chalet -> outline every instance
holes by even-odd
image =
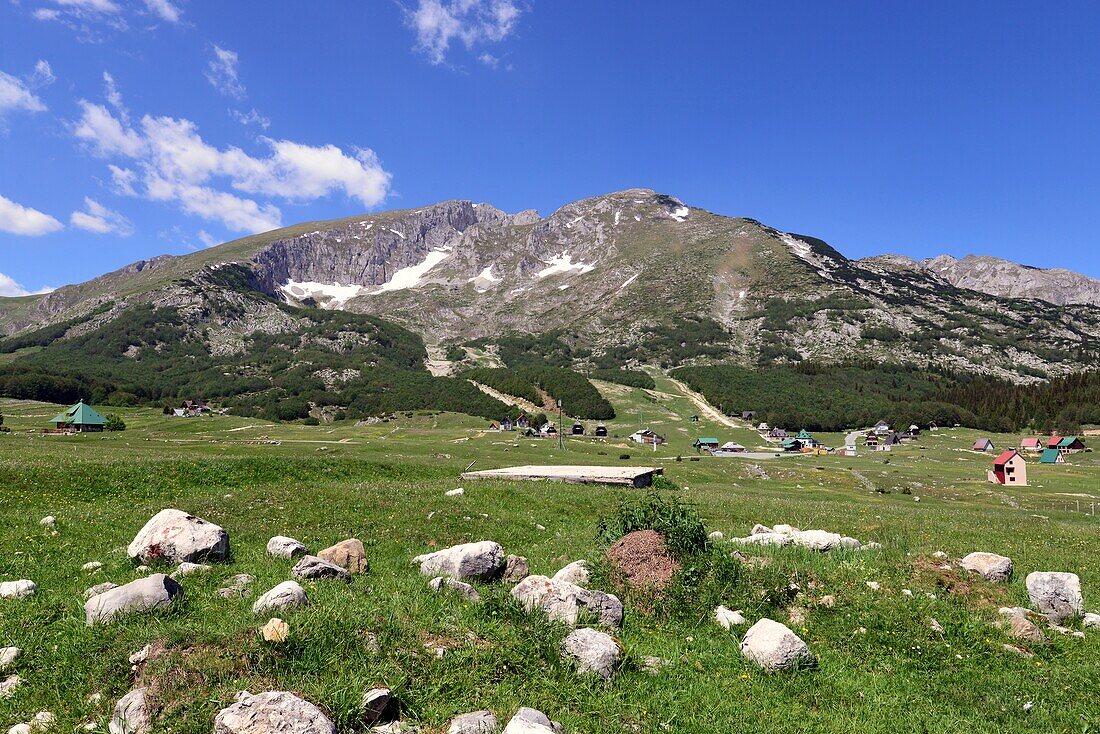
[[[203,400],[184,400],[181,405],[180,408],[192,415],[201,415],[199,414],[210,412],[210,409]]]
[[[526,414],[520,414],[513,423],[516,429],[525,430],[531,427],[531,422],[529,418]]]
[[[744,453],[747,449],[742,445],[731,441],[723,444],[717,448],[712,450],[711,453],[716,456]]]
[[[880,436],[879,441],[879,446],[894,446],[902,444],[902,434],[895,432],[891,432],[883,436]]]
[[[796,452],[801,452],[805,445],[797,438],[787,438],[780,442],[780,446],[784,451],[793,453]]]
[[[495,421],[491,421],[488,430],[493,431],[501,431],[501,425]]]
[[[750,422],[754,420],[756,416],[756,411],[742,411],[741,415],[741,419],[745,421]]]
[[[885,435],[890,433],[891,431],[889,424],[882,420],[879,420],[875,425],[872,430],[879,435]]]
[[[869,448],[874,448],[878,446],[879,442],[879,436],[872,431],[865,436],[864,441],[865,446]]]
[[[903,433],[895,434],[898,436],[899,442],[905,443],[909,443],[916,442],[919,438],[919,429],[917,432],[907,431]]]
[[[806,429],[803,429],[794,437],[806,447],[813,448],[819,444]]]
[[[514,430],[513,422],[511,418],[506,416],[500,423],[500,431],[510,431]]]
[[[558,433],[557,428],[553,424],[548,422],[540,428],[540,433],[544,436],[556,436]]]
[[[983,438],[974,442],[972,449],[973,451],[982,452],[991,452],[995,450],[995,447],[990,438]]]
[[[106,418],[82,401],[81,401],[49,420],[55,425],[55,430],[67,432],[102,432],[106,423]]]
[[[597,426],[595,430],[595,436],[600,437],[607,437],[608,433],[608,430],[606,426],[602,421]]]
[[[1028,437],[1021,440],[1019,448],[1022,451],[1040,452],[1044,450],[1043,442],[1040,438]]]
[[[918,425],[912,423],[909,427],[907,432],[915,437],[919,436],[921,434],[921,430]]]
[[[757,427],[757,431],[763,433],[767,433],[770,429],[769,424],[765,422],[761,422]]]
[[[765,435],[768,440],[780,442],[790,437],[785,429],[778,428],[773,428]]]
[[[1077,453],[1085,450],[1087,448],[1078,436],[1071,436],[1062,438],[1055,447],[1060,453],[1064,454]]]
[[[658,445],[664,445],[666,442],[665,438],[648,429],[644,429],[633,433],[630,437],[630,441],[640,444],[657,446]]]
[[[1026,462],[1021,454],[1015,450],[1009,450],[1000,454],[993,462],[993,470],[986,472],[989,482],[1002,485],[1027,486]]]
[[[584,425],[576,421],[571,428],[571,435],[579,436],[585,434],[585,430]]]
[[[1047,448],[1057,448],[1059,443],[1063,438],[1057,435],[1053,435],[1047,440],[1046,445]]]
[[[1066,462],[1064,455],[1055,448],[1048,448],[1043,450],[1040,459],[1040,464],[1065,464]]]
[[[693,447],[698,451],[704,449],[709,450],[718,448],[720,443],[717,438],[707,437],[700,437],[693,443]]]
[[[934,422],[929,423],[929,431],[938,431],[939,429],[938,425]]]

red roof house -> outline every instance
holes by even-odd
[[[988,480],[992,483],[1013,486],[1027,486],[1026,462],[1021,454],[1015,450],[1010,450],[1001,453],[993,462],[993,470],[988,472]]]
[[[1023,438],[1020,443],[1020,450],[1037,451],[1041,451],[1043,448],[1043,443],[1041,439],[1032,437],[1027,438]]]

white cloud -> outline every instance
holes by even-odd
[[[214,236],[202,229],[201,228],[197,234],[198,239],[207,247],[212,247],[220,244],[220,241]]]
[[[134,233],[133,224],[122,214],[108,209],[89,197],[85,197],[85,211],[75,211],[71,214],[70,222],[73,227],[98,234],[108,234],[113,233],[126,238]]]
[[[246,113],[233,109],[229,110],[230,117],[243,125],[247,126],[253,124],[257,125],[265,130],[270,126],[271,122],[270,118],[261,114],[254,108]]]
[[[112,0],[53,0],[54,4],[67,8],[84,11],[108,14],[115,14],[120,12],[121,8]]]
[[[81,100],[79,104],[83,110],[82,118],[75,126],[73,131],[75,136],[88,144],[96,154],[105,157],[118,154],[133,158],[141,155],[145,148],[145,143],[139,134],[115,118],[107,108],[101,105]]]
[[[80,41],[103,41],[98,29],[105,26],[121,32],[128,28],[122,7],[114,0],[50,0],[50,6],[37,8],[31,14],[37,20],[58,22],[77,32]]]
[[[118,113],[121,119],[125,123],[129,124],[129,113],[122,101],[121,93],[119,91],[112,75],[108,72],[104,71],[103,76],[105,87],[105,95],[108,102]]]
[[[34,10],[31,16],[38,20],[49,21],[55,21],[60,19],[61,13],[59,10],[51,8],[41,8]]]
[[[4,72],[0,71],[0,117],[10,111],[17,111],[40,112],[46,110],[46,105],[19,79]]]
[[[206,78],[214,88],[224,95],[239,99],[245,99],[246,91],[239,79],[238,73],[239,59],[236,52],[215,45],[213,49],[214,57],[209,63]]]
[[[52,84],[56,78],[48,61],[39,59],[36,63],[34,70],[31,74],[26,77],[28,86],[32,88],[37,88]]]
[[[0,297],[16,297],[40,294],[51,292],[56,289],[49,287],[44,287],[35,291],[30,291],[6,274],[0,272]]]
[[[18,204],[0,194],[0,231],[16,235],[39,236],[54,232],[63,228],[62,223],[53,217],[35,209]]]
[[[169,0],[144,0],[147,8],[152,14],[167,22],[176,23],[180,20],[181,11]]]
[[[418,49],[425,53],[433,64],[443,64],[453,41],[459,41],[471,50],[475,45],[502,41],[514,32],[515,26],[522,11],[515,0],[418,0],[418,8],[407,12],[407,21],[416,32]]]

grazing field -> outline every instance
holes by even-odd
[[[226,416],[174,420],[149,409],[118,409],[127,431],[72,437],[39,434],[58,405],[0,401],[9,434],[0,434],[0,580],[32,579],[40,591],[26,600],[0,600],[0,644],[25,651],[1,677],[17,673],[24,683],[0,704],[0,724],[9,726],[49,709],[64,732],[94,721],[105,730],[115,701],[138,682],[147,686],[161,716],[156,731],[209,732],[215,715],[240,690],[292,689],[322,707],[344,732],[364,730],[358,708],[363,691],[382,684],[394,690],[406,721],[440,733],[454,714],[485,708],[507,720],[519,705],[539,708],[574,732],[670,731],[969,732],[1100,730],[1100,630],[1087,630],[1084,639],[1048,631],[1046,644],[1021,644],[996,625],[1000,606],[1029,606],[1022,578],[1032,571],[1070,571],[1080,575],[1088,612],[1100,609],[1100,453],[1076,454],[1063,466],[1028,465],[1031,487],[1007,489],[984,482],[992,457],[967,450],[981,433],[959,429],[926,433],[918,443],[856,457],[788,456],[765,460],[697,457],[690,444],[700,434],[759,447],[755,431],[712,423],[671,381],[659,377],[654,391],[597,382],[616,410],[608,439],[533,440],[483,430],[487,421],[448,414],[413,414],[368,426],[279,424]],[[532,573],[551,575],[573,559],[595,561],[597,585],[606,585],[597,522],[646,490],[555,483],[459,480],[461,471],[540,463],[662,465],[668,482],[660,494],[694,505],[709,531],[725,533],[713,552],[750,556],[730,586],[698,585],[697,597],[671,590],[666,605],[625,593],[624,664],[609,683],[578,677],[557,652],[568,628],[523,613],[502,584],[479,584],[481,603],[432,592],[409,560],[417,554],[467,541],[491,540],[528,559]],[[101,581],[126,582],[142,576],[124,550],[147,519],[166,507],[180,508],[224,527],[231,535],[232,559],[182,579],[185,598],[167,612],[88,629],[83,620],[83,591]],[[352,536],[364,541],[371,568],[348,585],[332,580],[305,583],[311,606],[286,615],[291,637],[280,646],[263,642],[258,631],[270,615],[252,615],[254,597],[287,578],[294,562],[267,556],[264,546],[273,535],[294,536],[315,551]],[[710,619],[717,603],[742,611],[751,623],[764,616],[786,623],[807,642],[818,664],[794,673],[767,675],[739,654],[740,627],[727,632]],[[884,545],[881,550],[813,550],[732,545],[757,523],[819,528]],[[956,558],[976,550],[1010,555],[1017,569],[1009,584],[995,584],[942,565],[937,550]],[[653,450],[629,445],[625,438],[641,424],[668,436],[669,445]],[[250,597],[225,599],[214,592],[239,572],[255,575]],[[167,651],[133,672],[127,656],[153,641]],[[668,661],[656,674],[643,669],[648,655]],[[992,435],[998,448],[1018,445],[1020,436]],[[805,609],[805,620],[790,622],[791,607]],[[844,441],[835,434],[817,437],[831,446]],[[53,529],[38,524],[47,514],[58,518]],[[95,573],[80,569],[89,561],[103,562]]]

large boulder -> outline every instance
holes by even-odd
[[[1027,576],[1025,581],[1030,601],[1039,612],[1047,616],[1049,620],[1057,624],[1082,615],[1084,611],[1084,602],[1079,577],[1072,573],[1050,572],[1033,572]]]
[[[380,687],[369,689],[363,696],[360,705],[363,723],[371,725],[393,715],[396,702],[389,688]]]
[[[109,734],[148,734],[151,729],[151,718],[146,696],[146,688],[138,688],[131,691],[120,699],[115,705],[109,725]]]
[[[446,734],[496,734],[498,727],[496,718],[491,711],[482,710],[458,715],[451,719],[448,729]]]
[[[1003,618],[1008,634],[1014,638],[1033,643],[1041,643],[1045,641],[1045,636],[1041,629],[1033,622],[1028,617],[1029,610],[1019,607],[1005,608],[998,610]]]
[[[246,692],[239,695],[236,703],[220,711],[215,717],[214,734],[336,734],[336,728],[332,721],[315,705],[288,692],[270,691],[253,695]]]
[[[341,580],[347,582],[351,582],[351,575],[345,568],[316,556],[306,555],[299,560],[292,570],[292,575],[299,578],[308,579],[324,579],[329,578]]]
[[[613,594],[583,588],[565,581],[555,581],[545,576],[533,575],[526,578],[512,589],[511,594],[529,613],[540,609],[552,620],[575,627],[581,611],[585,610],[594,616],[600,625],[608,627],[618,627],[622,625],[623,609],[621,601]]]
[[[22,599],[34,595],[37,591],[37,585],[31,580],[21,580],[0,582],[0,599]]]
[[[579,674],[594,674],[605,680],[610,679],[622,656],[621,648],[615,640],[604,632],[589,628],[573,630],[562,643],[562,656],[574,664]]]
[[[985,552],[975,552],[967,555],[960,560],[960,566],[967,571],[979,574],[987,580],[993,582],[1000,582],[1007,581],[1011,578],[1013,571],[1013,563],[1010,558],[997,554]]]
[[[118,587],[118,584],[110,582],[105,582],[92,586],[85,590],[84,595],[85,600],[89,599],[97,595],[101,594]]]
[[[590,574],[587,567],[587,561],[583,560],[579,560],[568,564],[558,571],[552,578],[553,581],[565,581],[582,587],[588,585],[590,578]]]
[[[555,734],[557,730],[553,723],[546,715],[539,711],[528,707],[521,707],[508,723],[505,728],[503,734]]]
[[[357,539],[347,539],[317,553],[318,557],[342,567],[350,573],[355,574],[367,571],[369,567],[363,543]]]
[[[208,560],[225,560],[230,552],[229,534],[219,526],[177,509],[165,509],[155,515],[139,532],[127,549],[129,557],[145,564],[160,562],[175,564]]]
[[[768,672],[785,671],[814,661],[807,644],[783,624],[764,617],[751,627],[746,633],[741,643],[741,651],[744,656]]]
[[[149,576],[109,590],[90,599],[84,605],[86,621],[89,626],[99,623],[110,623],[118,617],[129,614],[154,611],[168,607],[173,601],[183,595],[183,588],[174,580],[163,574],[153,574]]]
[[[292,609],[308,605],[308,599],[304,590],[298,583],[292,580],[288,580],[281,583],[259,597],[253,605],[252,610],[254,614],[262,614],[272,611],[279,610]]]
[[[501,546],[491,541],[463,544],[415,557],[413,563],[419,565],[422,574],[430,576],[446,576],[462,580],[490,581],[497,578],[503,573],[505,565],[505,555]]]
[[[275,557],[291,559],[308,553],[308,548],[301,542],[293,538],[285,536],[275,536],[268,540],[266,548],[267,553]]]

